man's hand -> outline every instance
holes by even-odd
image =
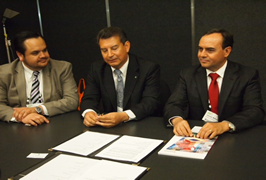
[[[201,129],[197,135],[198,138],[208,139],[206,138],[212,139],[216,136],[224,133],[225,132],[229,131],[230,128],[229,127],[228,122],[221,122],[217,123],[206,123]]]
[[[32,113],[36,113],[35,108],[36,107],[30,107],[32,108],[26,107],[23,107],[19,108],[12,108],[14,109],[13,116],[17,121],[21,122],[22,120],[23,119],[28,115]]]
[[[124,121],[128,121],[129,119],[128,115],[124,112],[112,112],[114,113],[109,113],[105,115],[102,115],[97,117],[97,121],[96,124],[101,126],[109,128],[117,125]]]
[[[178,118],[174,118],[172,121],[173,127],[174,125],[173,131],[175,135],[182,136],[191,136],[192,138],[193,134],[189,125],[187,121],[179,117]]]
[[[96,118],[99,116],[95,113],[96,112],[91,111],[89,113],[88,111],[85,115],[84,119],[83,124],[88,127],[98,125],[96,124],[97,120]]]
[[[28,115],[24,118],[23,118],[21,122],[23,122],[25,124],[36,126],[40,125],[44,123],[49,123],[49,120],[45,117],[42,115],[40,115],[36,113],[32,113]]]

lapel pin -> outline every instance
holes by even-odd
[[[135,76],[135,79],[137,79],[137,76]]]

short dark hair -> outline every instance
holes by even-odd
[[[234,41],[233,34],[232,34],[226,30],[224,29],[212,29],[208,31],[203,35],[207,35],[215,33],[220,33],[222,35],[223,39],[222,48],[224,49],[229,46],[231,46],[233,48]]]
[[[127,36],[123,29],[119,27],[107,27],[105,28],[100,31],[99,32],[97,36],[97,43],[99,44],[100,39],[107,39],[113,36],[119,36],[120,38],[120,40],[124,45],[127,40],[128,42],[127,37]]]
[[[38,32],[34,32],[26,30],[27,31],[23,31],[15,35],[14,41],[13,42],[15,51],[17,51],[23,54],[24,56],[26,49],[26,48],[24,44],[24,41],[31,38],[36,38],[40,37],[44,40],[43,36],[39,33]]]

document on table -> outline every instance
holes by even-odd
[[[48,180],[46,179],[53,180],[95,180],[102,179],[102,180],[106,179],[110,180],[125,179],[135,179],[148,169],[145,167],[135,166],[127,164],[120,163],[103,160],[99,160],[83,157],[68,155],[61,154],[48,162],[24,176],[21,180]]]
[[[93,132],[87,131],[83,133],[59,145],[51,149],[59,151],[68,152],[72,153],[86,156],[99,149],[105,145],[109,143],[119,137],[119,135],[113,135],[95,132]]]
[[[136,137],[124,135],[99,153],[95,155],[99,157],[116,160],[133,162],[137,163],[138,162],[146,156],[153,150],[163,142],[163,140],[152,139],[146,138]]]
[[[170,140],[158,153],[160,155],[176,156],[188,158],[203,159],[204,159],[212,147],[218,137],[216,137],[213,139],[202,139],[195,137],[188,137],[178,136],[174,135]],[[193,133],[196,134],[200,131],[201,127],[197,126],[195,126],[192,130]]]

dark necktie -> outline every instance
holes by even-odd
[[[212,73],[208,75],[210,76],[212,80],[210,85],[209,88],[209,98],[211,106],[211,111],[217,114],[218,116],[218,110],[219,94],[219,89],[217,81],[216,81],[219,76],[219,75],[215,73]]]
[[[123,108],[123,100],[124,92],[123,79],[121,75],[122,73],[118,68],[117,70],[116,68],[115,73],[117,76],[117,106],[121,108]]]
[[[35,71],[33,72],[34,78],[32,84],[31,92],[30,96],[31,102],[32,104],[39,103],[40,97],[40,92],[39,88],[40,82],[39,84],[38,76],[40,72],[39,71]]]

